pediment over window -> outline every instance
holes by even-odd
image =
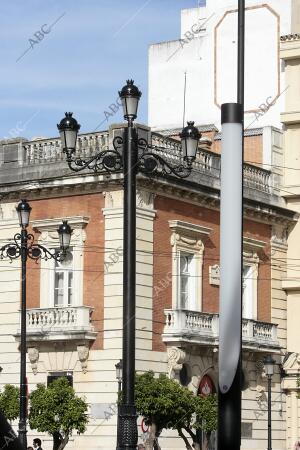
[[[264,248],[267,244],[266,242],[256,239],[248,237],[244,237],[243,239],[243,243],[244,251],[256,253]]]
[[[212,229],[210,228],[195,224],[179,220],[169,220],[169,225],[172,230],[180,235],[183,235],[188,237],[202,239],[206,237],[211,233]]]
[[[203,248],[203,240],[208,237],[212,230],[211,228],[205,227],[200,225],[194,224],[188,222],[177,220],[169,220],[169,226],[172,231],[171,240],[171,245],[174,246],[178,245],[199,251]]]
[[[75,245],[81,244],[85,241],[86,237],[84,229],[89,221],[89,217],[85,216],[71,216],[69,217],[44,219],[32,221],[32,226],[35,231],[41,233],[39,237],[40,241],[51,243],[59,241],[57,230],[59,226],[62,222],[62,220],[66,220],[73,230],[71,238],[71,245],[77,244]]]

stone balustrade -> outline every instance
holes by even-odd
[[[258,167],[247,164],[244,164],[244,185],[247,187],[268,193],[271,193],[270,178],[271,173],[269,171],[262,169]]]
[[[95,336],[94,329],[91,323],[91,316],[93,308],[86,306],[72,306],[68,307],[63,307],[41,308],[27,309],[26,314],[26,324],[28,341],[37,340],[39,336],[43,340],[47,339],[52,340],[64,340],[80,338],[93,339]]]
[[[53,163],[54,173],[57,174],[57,170],[67,169],[65,159],[65,155],[62,151],[60,138],[55,138],[51,139],[38,139],[33,141],[11,142],[2,143],[0,147],[0,170],[8,168],[8,164],[18,165],[22,171],[22,177],[26,177],[26,169],[30,179],[32,171],[36,170],[39,174],[43,174],[42,165],[45,164]],[[201,142],[193,166],[193,170],[192,181],[198,181],[207,184],[213,184],[214,187],[218,187],[220,179],[221,163],[220,155],[201,147]],[[76,156],[83,158],[88,158],[102,150],[112,148],[112,140],[113,136],[112,132],[106,131],[83,134],[79,135],[77,141]],[[176,139],[163,136],[159,133],[153,132],[151,136],[152,151],[157,154],[165,158],[172,164],[179,164],[182,154],[180,141]],[[272,183],[271,172],[249,164],[244,164],[244,187],[266,194],[272,194]],[[49,172],[49,167],[45,173],[45,177]]]
[[[208,345],[206,344],[218,345],[219,323],[219,318],[218,314],[214,314],[185,310],[173,309],[165,310],[166,322],[163,333],[163,342],[170,343],[176,345],[180,342]],[[264,351],[267,349],[279,349],[279,344],[277,338],[277,325],[275,324],[262,322],[249,319],[243,319],[242,324],[242,333],[243,347],[253,349],[259,351]]]
[[[24,165],[35,164],[41,164],[49,162],[65,161],[65,156],[62,151],[60,138],[56,138],[54,139],[40,139],[33,141],[24,143],[25,154],[24,161]],[[94,132],[96,133],[82,134],[78,136],[77,142],[76,155],[83,158],[89,157],[102,149],[108,149],[109,137],[109,132]]]

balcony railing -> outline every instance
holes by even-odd
[[[61,147],[61,140],[58,138],[54,139],[41,139],[30,142],[26,142],[24,145],[25,152],[24,165],[37,164],[41,164],[51,162],[65,161],[65,154],[63,154]],[[109,132],[96,132],[94,133],[78,135],[76,154],[82,158],[91,156],[101,149],[108,148],[109,136]]]
[[[219,327],[219,318],[218,314],[214,314],[184,310],[173,309],[171,310],[165,310],[166,323],[164,328],[163,337],[163,342],[177,344],[181,342],[190,343],[197,343],[201,345],[218,345]],[[279,344],[277,338],[277,325],[275,324],[257,321],[249,319],[243,319],[242,324],[242,339],[244,348],[249,348],[264,351],[266,348],[271,349],[279,349]]]
[[[43,308],[27,309],[26,314],[27,340],[35,340],[39,338],[43,340],[54,340],[83,339],[94,339],[96,334],[91,323],[91,316],[93,309],[87,306],[76,306],[72,307],[61,307]]]
[[[59,167],[66,167],[64,155],[61,148],[61,142],[59,138],[51,139],[39,139],[32,141],[27,141],[11,143],[3,143],[1,149],[2,155],[0,158],[0,169],[4,167],[7,163],[12,163],[16,164],[17,160],[19,166],[23,166],[22,174],[25,175],[26,169],[31,173],[34,166],[52,163],[61,163]],[[201,147],[201,142],[193,167],[194,179],[207,184],[218,182],[214,187],[218,187],[220,178],[220,155]],[[77,141],[77,149],[76,154],[80,157],[87,158],[98,152],[102,149],[107,149],[112,147],[113,131],[106,131],[83,134],[79,135]],[[271,172],[255,166],[244,164],[244,184],[246,188],[254,189],[261,192],[268,194],[272,192],[272,181]],[[172,163],[178,163],[182,154],[180,141],[172,138],[168,138],[153,131],[150,140],[155,147],[154,152],[166,158]],[[206,176],[198,177],[197,172]]]

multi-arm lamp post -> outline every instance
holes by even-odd
[[[267,450],[272,450],[272,442],[271,411],[271,387],[272,377],[274,373],[274,366],[276,362],[269,353],[264,359],[264,365],[265,373],[267,377],[268,381],[268,445]]]
[[[80,126],[70,113],[66,113],[58,126],[62,142],[63,151],[66,155],[66,160],[71,170],[76,172],[87,169],[97,174],[124,173],[124,179],[123,266],[123,366],[122,400],[118,417],[120,440],[118,448],[122,450],[135,450],[138,438],[136,409],[134,398],[135,360],[135,335],[136,287],[136,177],[139,172],[150,175],[174,175],[181,178],[188,177],[192,169],[192,164],[195,159],[199,140],[201,136],[193,121],[189,122],[180,135],[182,146],[182,161],[175,166],[167,160],[155,153],[155,147],[151,145],[144,139],[139,137],[133,123],[137,116],[138,105],[141,93],[132,80],[128,80],[126,84],[119,93],[122,102],[124,117],[127,123],[123,130],[123,135],[115,137],[113,143],[113,149],[101,151],[95,155],[85,158],[76,157],[76,139]]]
[[[34,244],[34,236],[27,231],[31,209],[32,209],[26,200],[21,200],[16,209],[18,214],[21,232],[14,235],[14,241],[5,245],[0,248],[0,259],[9,258],[11,261],[20,257],[21,259],[21,328],[20,351],[20,402],[19,423],[18,436],[23,447],[27,449],[27,429],[26,425],[27,415],[27,393],[26,370],[26,268],[28,258],[37,261],[41,259],[49,260],[47,259],[63,260],[69,246],[72,230],[65,220],[59,227],[58,230],[60,245],[60,252],[51,251],[39,244]]]

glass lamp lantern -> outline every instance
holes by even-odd
[[[116,373],[116,378],[119,382],[122,381],[122,371],[123,367],[122,360],[120,360],[116,365],[115,363]]]
[[[26,200],[21,200],[21,201],[16,208],[18,214],[20,227],[24,229],[25,227],[26,229],[29,224],[29,221],[31,209],[32,209],[29,204]]]
[[[191,164],[195,160],[199,141],[201,134],[195,126],[193,121],[188,121],[187,126],[183,128],[182,132],[179,135],[181,139],[182,148],[183,156],[184,160]]]
[[[276,362],[272,357],[271,355],[267,355],[264,359],[264,367],[266,375],[272,377],[274,373],[274,367],[276,363]]]
[[[78,132],[80,128],[80,125],[74,117],[72,117],[73,113],[71,112],[66,112],[64,117],[57,126],[60,134],[62,146],[63,150],[68,150],[74,152],[76,148],[76,143]]]
[[[142,94],[138,87],[134,85],[134,80],[127,80],[126,84],[119,93],[122,103],[124,118],[127,120],[134,120],[137,116],[138,103]]]
[[[61,250],[65,252],[66,251],[67,251],[70,245],[71,235],[73,230],[71,228],[67,221],[63,221],[63,222],[59,227],[57,231],[59,235],[60,245]]]

